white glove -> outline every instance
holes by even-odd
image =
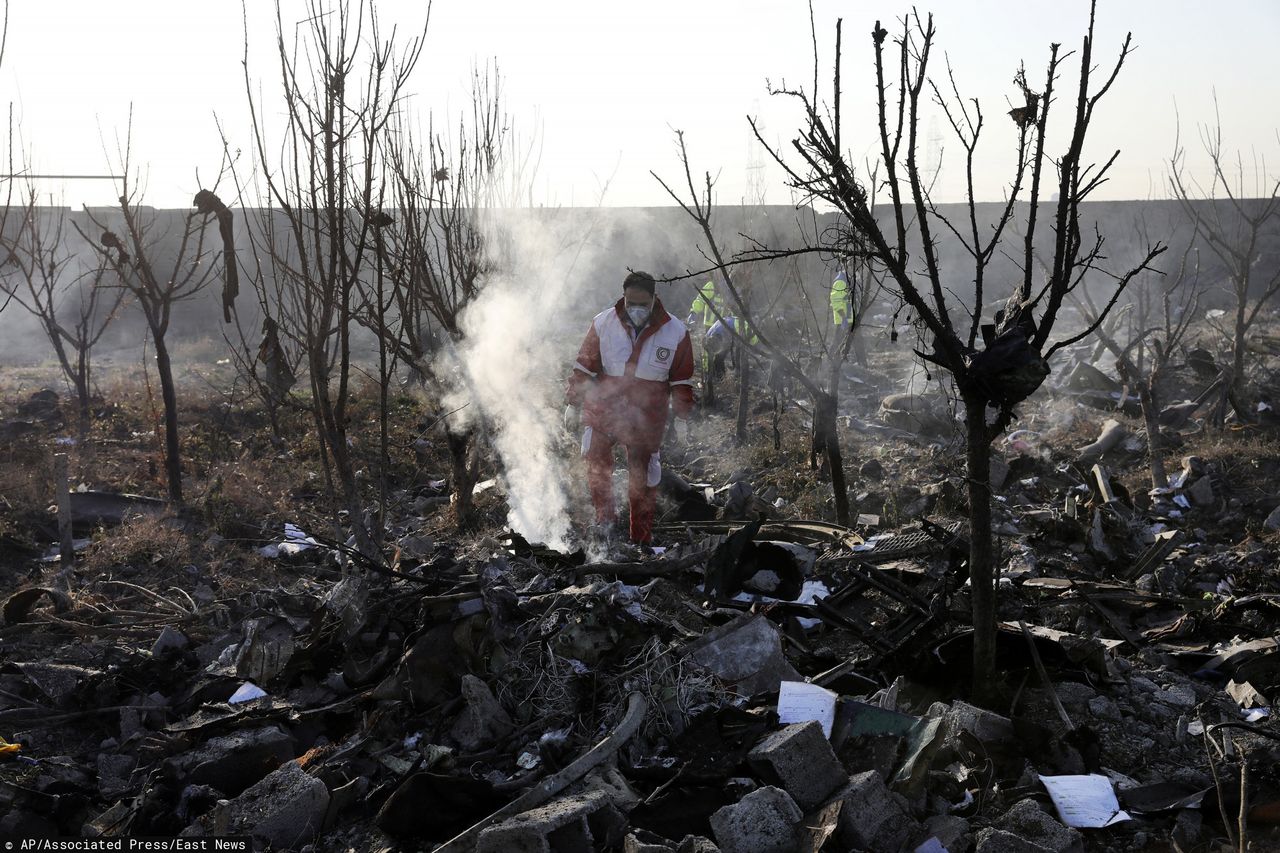
[[[579,431],[580,423],[580,413],[578,408],[570,404],[566,406],[563,415],[563,428],[566,433],[570,435],[574,435]]]

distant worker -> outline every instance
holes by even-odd
[[[726,359],[732,355],[735,370],[738,365],[735,345],[737,341],[734,330],[750,345],[756,345],[759,341],[758,337],[746,322],[742,322],[740,329],[738,319],[734,317],[725,317],[715,322],[707,332],[704,338],[704,350],[711,360],[710,369],[715,380],[724,376]]]
[[[842,266],[831,286],[830,302],[833,318],[833,325],[840,329],[847,329],[852,321],[852,291],[848,282],[848,275]]]
[[[720,295],[714,280],[709,279],[699,290],[691,305],[689,314],[685,321],[687,326],[694,327],[700,322],[704,333],[708,332],[726,313],[724,298]],[[704,376],[711,373],[714,367],[714,355],[706,346],[705,340],[699,358],[700,366]]]
[[[655,294],[655,280],[650,274],[636,270],[623,281],[623,297],[594,318],[579,352],[567,386],[566,428],[572,425],[581,406],[582,451],[587,463],[589,488],[598,526],[609,532],[617,519],[612,493],[613,449],[618,443],[626,449],[629,479],[630,541],[644,546],[651,542],[657,487],[661,477],[660,447],[671,407],[678,418],[687,419],[694,406],[692,345],[686,326],[667,312]]]
[[[690,327],[696,323],[700,314],[703,330],[709,329],[725,312],[725,304],[713,280],[708,280],[700,289],[691,306],[686,323]]]

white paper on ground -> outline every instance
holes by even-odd
[[[264,697],[268,694],[257,686],[250,682],[246,682],[227,700],[231,704],[236,704],[249,701]]]
[[[1097,774],[1084,775],[1038,776],[1048,791],[1061,819],[1066,826],[1077,828],[1100,828],[1131,819],[1129,815],[1121,809],[1109,778]]]
[[[949,853],[948,849],[942,844],[936,836],[930,838],[921,844],[915,849],[914,853]]]
[[[830,738],[834,722],[838,694],[822,687],[805,682],[783,681],[780,685],[778,705],[779,720],[784,723],[794,723],[814,720],[818,721],[826,737]]]

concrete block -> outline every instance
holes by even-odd
[[[565,797],[513,817],[481,832],[476,848],[476,853],[576,853],[591,853],[595,848],[589,820],[595,813],[610,807],[607,796],[597,790],[579,795]]]
[[[1099,719],[1117,721],[1121,720],[1121,712],[1117,703],[1107,696],[1099,695],[1090,700],[1088,704],[1089,712],[1092,716]]]
[[[1013,738],[1014,732],[1011,720],[998,714],[969,704],[960,700],[955,700],[949,706],[937,702],[929,709],[927,717],[940,717],[945,720],[951,733],[966,731],[984,743],[995,743],[1007,741]]]
[[[972,846],[969,821],[955,815],[940,814],[929,817],[924,824],[922,842],[935,837],[949,853],[967,853]]]
[[[1193,483],[1187,491],[1188,495],[1195,506],[1204,507],[1212,506],[1215,501],[1215,496],[1210,476],[1202,476]]]
[[[1059,699],[1068,710],[1081,710],[1100,694],[1087,685],[1076,682],[1063,682],[1056,685],[1054,689]]]
[[[710,821],[715,839],[723,853],[790,853],[797,848],[797,825],[803,818],[803,813],[789,794],[776,787],[769,786],[760,788],[743,797],[738,803],[722,807],[711,816]]]
[[[848,786],[836,795],[844,802],[840,815],[836,838],[845,848],[864,848],[874,850],[897,850],[921,833],[921,828],[887,787],[875,770],[869,770],[850,777]]]
[[[605,766],[595,768],[585,776],[582,782],[568,789],[567,793],[574,794],[590,791],[598,791],[604,794],[613,805],[622,812],[628,813],[642,802],[642,798],[614,765],[610,764]]]
[[[514,730],[514,725],[510,717],[498,702],[487,685],[477,677],[467,674],[461,678],[461,691],[466,704],[450,731],[451,736],[465,750],[477,750],[491,745]]]
[[[274,850],[293,850],[310,843],[321,831],[330,801],[328,789],[321,780],[308,774],[295,761],[289,761],[229,802],[216,807],[182,832],[182,836],[225,835],[250,835]]]
[[[1188,685],[1175,683],[1168,685],[1153,697],[1158,701],[1175,708],[1186,710],[1194,708],[1197,703],[1197,698],[1194,689]]]
[[[114,800],[127,794],[132,788],[131,777],[138,763],[136,758],[129,755],[99,753],[97,760],[99,792],[105,800]]]
[[[1018,802],[993,825],[997,828],[1006,831],[1056,853],[1084,853],[1084,839],[1080,832],[1064,825],[1041,808],[1034,800],[1025,799]]]
[[[1006,831],[989,827],[979,832],[974,853],[1050,853],[1049,849]]]
[[[675,848],[666,844],[655,843],[641,840],[636,834],[628,834],[624,840],[623,847],[623,853],[675,853]]]
[[[217,789],[225,796],[234,797],[294,757],[294,742],[292,736],[274,725],[210,739],[197,750],[168,759],[167,765],[185,785],[207,785]]]
[[[153,644],[151,651],[152,656],[158,658],[162,657],[166,654],[180,652],[190,644],[187,637],[171,626],[165,626]]]
[[[831,794],[847,782],[848,776],[817,721],[810,721],[786,726],[762,739],[751,751],[748,756],[751,766],[766,781],[782,788],[806,811],[817,807]]]

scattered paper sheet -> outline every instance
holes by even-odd
[[[1086,775],[1040,776],[1040,780],[1046,787],[1062,821],[1067,826],[1077,828],[1100,828],[1133,819],[1121,809],[1110,780],[1106,776],[1091,774]]]
[[[938,838],[935,836],[930,838],[921,844],[915,849],[914,853],[949,853],[948,849],[944,846]]]
[[[806,722],[813,720],[818,721],[826,737],[830,738],[835,718],[838,694],[822,687],[805,682],[785,681],[780,683],[778,709],[779,720],[784,723]]]
[[[237,704],[264,697],[268,694],[251,682],[246,682],[227,700],[231,704]]]

